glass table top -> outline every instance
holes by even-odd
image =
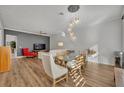
[[[68,54],[69,55],[64,56],[64,60],[68,62],[74,60],[74,58],[78,55],[80,55],[80,52],[78,51],[74,51]]]

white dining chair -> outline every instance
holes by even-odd
[[[42,53],[42,56],[41,56],[44,69],[46,74],[53,79],[53,86],[56,86],[54,85],[62,80],[66,79],[67,82],[68,80],[68,69],[63,67],[56,64],[55,64],[54,60],[52,56],[52,54],[48,53]]]

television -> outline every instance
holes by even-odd
[[[46,49],[46,45],[45,44],[35,43],[34,45],[33,43],[34,50],[45,50]]]

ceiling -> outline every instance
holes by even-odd
[[[113,20],[117,19],[121,17],[122,9],[123,6],[116,5],[112,5],[108,6],[107,5],[101,6],[102,5],[97,6],[89,5],[81,5],[79,11],[74,13],[72,13],[68,12],[67,7],[69,6],[65,5],[4,5],[0,5],[0,16],[2,20],[4,28],[6,29],[10,29],[20,31],[30,32],[34,33],[38,33],[41,31],[45,33],[52,34],[58,33],[67,30],[69,23],[72,19],[74,17],[78,16],[80,20],[79,26],[86,26],[97,25],[101,23],[105,22],[109,20]],[[64,13],[62,14],[64,15],[60,15],[60,12]]]

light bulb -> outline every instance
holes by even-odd
[[[79,21],[75,21],[76,25],[78,22]]]
[[[70,22],[69,27],[72,27],[74,25],[71,23]]]
[[[70,32],[70,36],[74,36],[74,32]]]
[[[71,28],[68,28],[69,33],[71,30]]]
[[[79,18],[75,18],[74,22],[77,24],[79,22]]]
[[[62,32],[61,34],[64,38],[66,36],[65,33],[66,32]]]
[[[73,35],[72,40],[76,40],[76,36],[74,36]]]
[[[76,21],[79,22],[79,20]]]

